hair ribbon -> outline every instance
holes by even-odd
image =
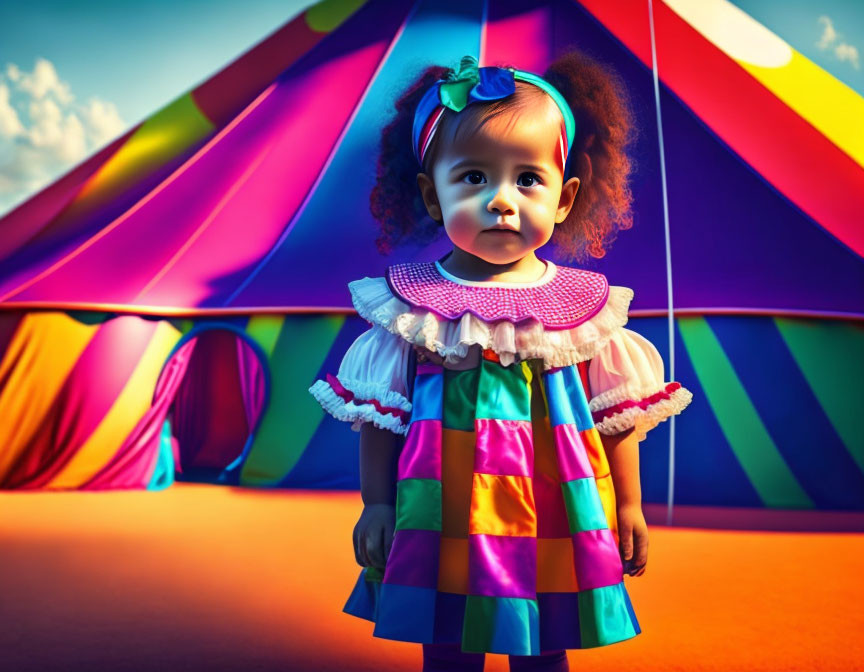
[[[538,87],[551,97],[561,112],[564,122],[559,139],[559,144],[562,173],[575,135],[576,125],[571,109],[561,93],[551,84],[536,74],[511,68],[489,67],[479,68],[477,60],[471,55],[462,57],[458,71],[451,69],[444,79],[438,81],[425,92],[416,109],[413,124],[413,148],[415,156],[421,165],[446,109],[459,113],[471,103],[492,101],[504,98],[515,93],[515,81],[523,81]]]

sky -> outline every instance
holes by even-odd
[[[150,0],[136,3],[101,0],[1,0],[0,5],[0,216],[47,185],[116,137],[219,70],[310,5],[311,0]],[[738,6],[814,62],[864,96],[864,0],[732,0]]]

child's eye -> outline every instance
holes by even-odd
[[[463,175],[461,179],[466,182],[473,185],[477,185],[485,183],[486,179],[483,173],[479,171],[469,171]]]
[[[539,178],[536,174],[528,172],[530,173],[524,173],[520,175],[517,184],[518,186],[529,187],[535,186],[541,183]]]

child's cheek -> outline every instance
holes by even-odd
[[[448,237],[459,247],[466,249],[476,237],[479,231],[483,228],[482,224],[478,222],[476,216],[472,214],[469,210],[462,208],[446,211],[444,211],[444,219],[445,227]]]

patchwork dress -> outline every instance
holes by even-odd
[[[640,440],[661,421],[684,410],[693,395],[677,382],[664,382],[663,362],[653,344],[624,326],[633,290],[609,285],[603,274],[546,263],[544,276],[532,283],[467,282],[448,273],[438,262],[396,264],[384,276],[349,283],[354,307],[372,325],[348,349],[337,374],[315,382],[309,392],[337,419],[350,421],[356,431],[365,421],[405,436],[398,463],[395,535],[384,571],[364,567],[343,611],[375,622],[373,636],[420,643],[460,643],[463,651],[533,656],[549,650],[604,646],[633,637],[641,631],[623,581],[613,484],[600,434],[615,434],[633,426]]]

